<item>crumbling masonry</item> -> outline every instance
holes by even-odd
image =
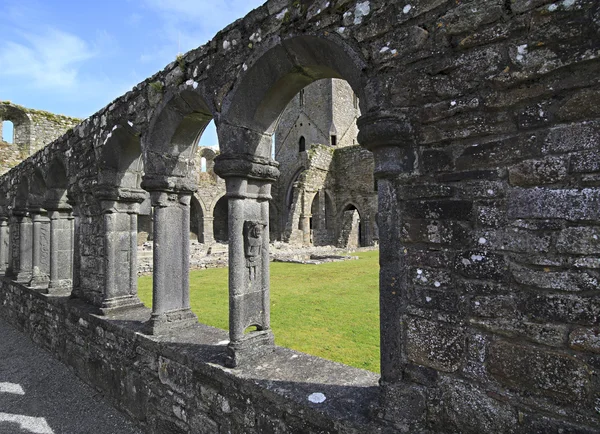
[[[345,433],[381,432],[554,432],[591,433],[600,431],[599,259],[600,249],[600,104],[600,4],[592,0],[531,0],[295,1],[271,0],[118,99],[1,177],[0,263],[7,276],[1,280],[0,312],[104,393],[150,432]],[[311,82],[324,78],[345,78],[358,97],[361,115],[357,122],[359,144],[373,153],[377,184],[380,263],[381,377],[274,346],[269,323],[269,200],[280,171],[271,156],[271,144],[278,117],[291,98]],[[189,307],[188,262],[190,199],[198,183],[192,177],[196,139],[210,119],[215,119],[221,151],[213,169],[226,183],[228,208],[230,332],[228,345],[223,332],[198,324]],[[140,306],[136,293],[137,212],[149,194],[154,215],[154,292],[152,312]],[[315,391],[326,395],[322,404],[307,399]]]

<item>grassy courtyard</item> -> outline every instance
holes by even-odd
[[[271,263],[271,323],[277,344],[360,368],[379,372],[379,360],[378,251],[355,253],[359,260],[313,265],[282,263]],[[224,329],[228,329],[227,269],[209,269],[190,272],[191,305],[200,322]],[[144,276],[139,279],[139,296],[147,306],[151,306],[152,292],[152,276]]]

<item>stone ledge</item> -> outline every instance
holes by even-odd
[[[145,426],[157,417],[172,419],[190,429],[192,423],[161,412],[162,405],[140,395],[140,389],[156,391],[166,389],[161,399],[170,401],[167,407],[184,406],[186,413],[224,423],[230,412],[241,414],[252,410],[294,431],[292,419],[298,419],[304,427],[321,432],[378,432],[380,428],[369,421],[369,411],[377,403],[379,375],[280,347],[252,366],[230,369],[225,367],[228,335],[226,331],[200,324],[178,332],[157,337],[143,334],[145,323],[150,317],[151,310],[143,308],[101,316],[94,314],[94,308],[77,299],[41,294],[6,279],[0,279],[0,314],[7,320],[22,329],[64,362],[71,365],[77,375],[107,395],[117,407],[136,417],[138,423]],[[218,390],[219,410],[210,405],[201,391]],[[311,403],[308,397],[314,393],[323,393],[327,399],[322,403]],[[102,349],[102,366],[96,365],[92,359],[98,349]],[[128,387],[134,382],[131,377],[136,378],[138,390]],[[16,305],[24,307],[22,312],[10,307]],[[145,410],[136,409],[141,401]],[[111,370],[115,365],[120,367],[115,371]],[[33,325],[32,318],[39,319]]]

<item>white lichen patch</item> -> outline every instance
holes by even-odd
[[[428,296],[425,297],[426,302],[429,302],[427,303],[431,302],[432,298]]]
[[[313,403],[321,403],[325,401],[326,400],[326,396],[322,393],[318,392],[314,392],[316,393],[313,393],[308,396],[308,400]]]
[[[245,62],[244,64],[243,62],[242,67],[243,71],[247,71],[248,67]]]
[[[436,288],[441,286],[441,283],[439,281],[435,281],[434,284],[434,285]]]
[[[229,50],[229,49],[231,45],[231,44],[228,40],[224,40],[222,45],[224,50]]]
[[[471,260],[475,262],[479,262],[483,260],[485,258],[481,255],[477,254],[473,254],[472,256],[471,254]]]
[[[482,245],[487,243],[487,241],[484,237],[480,237],[478,241],[479,244],[483,244]]]
[[[195,90],[198,87],[198,83],[195,81],[191,79],[188,79],[185,84],[194,88]]]
[[[284,18],[288,11],[287,7],[280,12],[280,13],[276,15],[276,19],[281,20]]]
[[[337,30],[337,31],[339,34],[343,34],[345,30],[345,27],[339,27]]]
[[[404,14],[408,14],[412,8],[412,5],[408,4],[405,7],[404,5],[403,12]]]
[[[354,24],[357,25],[362,23],[363,17],[367,16],[370,12],[370,2],[368,1],[364,1],[366,2],[357,3],[354,14]]]
[[[522,61],[527,53],[527,44],[522,44],[524,45],[519,45],[517,48],[517,53],[516,60],[518,61]]]
[[[260,28],[258,31],[252,34],[249,38],[250,41],[254,43],[257,43],[262,41],[262,38]]]
[[[379,52],[382,53],[384,53],[390,50],[391,49],[387,46],[385,46],[381,48]]]

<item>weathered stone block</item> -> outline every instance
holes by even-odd
[[[455,270],[464,277],[475,279],[479,279],[502,280],[507,269],[507,265],[504,256],[499,254],[482,250],[471,250],[463,252],[456,257],[455,264]]]
[[[465,349],[465,337],[464,330],[459,327],[447,325],[443,325],[440,323],[414,317],[407,320],[407,353],[408,357],[412,362],[433,368],[445,372],[454,372],[458,370],[461,364]]]
[[[558,117],[562,120],[568,121],[597,118],[600,114],[600,107],[597,102],[600,98],[600,91],[595,89],[584,89],[566,100],[558,112]]]
[[[600,289],[597,278],[584,271],[576,272],[557,272],[548,270],[546,271],[540,271],[523,268],[518,268],[513,270],[512,275],[519,284],[545,289],[559,290],[568,292],[587,291],[592,291]]]
[[[591,296],[581,296],[569,294],[529,294],[522,302],[521,312],[535,319],[543,321],[589,325],[595,325],[599,319],[600,311],[600,301],[597,297]]]
[[[585,220],[595,220],[600,219],[600,188],[587,188],[579,190],[573,189],[563,189],[533,188],[529,189],[515,188],[508,193],[508,212],[509,218],[556,218],[574,221]]]
[[[438,200],[408,202],[405,211],[406,215],[412,218],[419,219],[428,219],[432,220],[436,219],[445,220],[471,220],[473,204],[469,201],[449,200],[443,200]]]
[[[576,350],[596,353],[600,353],[600,327],[593,327],[589,328],[578,328],[572,331],[569,336],[569,343],[570,347]]]
[[[549,157],[542,160],[530,160],[519,164],[509,169],[509,180],[511,185],[522,186],[528,186],[535,185],[556,183],[565,179],[568,173],[568,166],[566,158],[556,157]]]
[[[510,387],[565,399],[581,399],[586,396],[591,382],[591,372],[585,364],[569,355],[553,351],[549,351],[529,346],[519,345],[504,341],[498,341],[491,345],[488,362],[489,370],[497,380]]]
[[[474,318],[470,319],[470,323],[489,331],[500,335],[515,338],[521,337],[534,342],[550,346],[559,347],[563,347],[567,337],[568,327],[564,325],[546,324],[540,324],[521,320],[510,316],[506,318],[488,318],[484,319],[478,318]]]
[[[576,154],[572,155],[570,161],[570,171],[575,173],[596,172],[600,172],[600,152],[596,151],[591,151],[583,152]]]
[[[517,415],[515,410],[507,403],[492,397],[484,390],[472,384],[452,378],[444,378],[440,385],[445,424],[437,426],[440,431],[448,432],[449,427],[452,432],[477,433],[512,433],[517,431]]]
[[[514,297],[509,295],[491,295],[489,296],[481,296],[473,297],[471,305],[471,309],[472,315],[477,317],[506,318],[513,318],[516,311],[517,304]]]
[[[596,150],[600,145],[600,122],[596,121],[584,121],[586,122],[568,124],[552,127],[545,138],[543,149],[544,153],[562,153],[571,151],[586,150]]]
[[[561,253],[582,254],[596,254],[600,253],[600,228],[594,227],[574,227],[570,228],[567,228],[561,231],[557,240],[556,245],[557,251]]]

